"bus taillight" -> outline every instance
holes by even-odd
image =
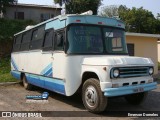
[[[98,24],[103,24],[103,22],[98,22]]]
[[[76,22],[81,22],[81,20],[76,20]]]

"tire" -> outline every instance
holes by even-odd
[[[19,83],[21,86],[25,86],[23,84],[23,79],[22,77]]]
[[[32,85],[29,83],[28,83],[25,75],[23,75],[22,82],[23,80],[23,85],[26,90],[32,90],[33,89],[33,85]]]
[[[134,105],[138,105],[142,103],[146,100],[148,93],[149,92],[141,92],[143,93],[138,93],[125,96],[126,101],[131,104]]]
[[[89,78],[91,79],[86,80],[83,85],[82,90],[82,100],[84,105],[87,110],[93,113],[99,113],[104,111],[107,105],[107,97],[105,97],[101,90],[99,81],[98,80],[94,78]]]

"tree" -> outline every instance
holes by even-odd
[[[160,13],[157,13],[157,19],[159,19],[160,21]]]
[[[130,9],[126,8],[122,6],[121,7],[120,9],[119,7],[119,15],[122,21],[123,20],[126,24],[126,30],[131,32],[144,33],[156,33],[156,20],[154,16],[150,11],[143,9],[143,7],[139,8],[132,7],[134,8]]]
[[[100,15],[106,17],[111,17],[118,16],[118,6],[114,5],[109,5],[111,6],[106,6],[101,9]]]
[[[86,11],[91,10],[94,12],[92,13],[96,15],[97,13],[98,8],[101,4],[101,0],[93,0],[95,1],[91,0],[54,0],[55,3],[58,3],[61,7],[64,3],[65,5],[67,15],[68,14],[72,14],[81,13]]]
[[[118,9],[118,13],[119,17],[124,19],[128,16],[127,15],[126,13],[131,10],[124,5],[120,5]]]
[[[54,0],[54,3],[59,4],[61,6],[64,4],[71,2],[71,0]]]
[[[156,28],[155,26],[156,32],[154,33],[159,34],[160,34],[160,19],[156,19]]]
[[[120,14],[123,18],[124,17],[126,13],[129,9],[124,5],[116,6],[118,5],[108,5],[110,6],[106,6],[101,9],[100,14],[101,16],[108,17],[112,17],[116,16],[120,17]]]
[[[0,0],[0,12],[4,13],[6,9],[6,6],[10,5],[8,4],[12,4],[17,0]]]
[[[143,9],[143,7],[138,8],[132,7],[134,8],[130,9],[123,5],[118,6],[112,5],[113,6],[108,6],[103,8],[100,15],[105,16],[111,17],[115,16],[119,16],[120,19],[125,22],[126,27],[126,31],[132,32],[143,33],[151,33],[151,34],[155,33],[159,33],[160,31],[160,21],[157,16],[157,20],[152,13],[152,12],[149,11],[145,9]],[[158,15],[159,17],[159,14]]]

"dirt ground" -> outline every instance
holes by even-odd
[[[108,99],[108,107],[107,107],[105,112],[99,115],[95,115],[86,111],[84,107],[80,96],[76,95],[72,96],[73,97],[68,97],[54,93],[49,91],[49,96],[48,101],[41,103],[36,102],[36,103],[30,102],[32,103],[27,103],[26,99],[26,95],[39,95],[45,91],[48,91],[43,89],[37,87],[32,91],[28,91],[26,90],[19,84],[4,85],[0,85],[0,111],[51,111],[47,113],[43,112],[47,115],[48,113],[51,117],[39,118],[30,118],[32,119],[61,119],[59,120],[67,119],[72,120],[70,119],[75,119],[79,120],[84,119],[93,119],[91,120],[100,119],[98,120],[105,119],[114,119],[118,120],[131,119],[159,119],[156,117],[152,118],[140,117],[130,117],[124,116],[120,117],[121,113],[125,113],[125,114],[134,112],[138,111],[142,111],[142,112],[146,111],[150,111],[152,113],[155,111],[160,111],[160,82],[158,82],[158,87],[156,90],[150,91],[146,100],[144,103],[138,106],[134,106],[127,103],[123,97],[119,97],[113,98]],[[5,118],[6,119],[16,119],[14,118]],[[28,118],[22,118],[23,119],[30,119]],[[20,118],[16,118],[17,119],[22,119]],[[1,118],[0,119],[5,119]]]

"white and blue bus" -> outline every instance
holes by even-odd
[[[84,14],[82,15],[74,14],[76,15],[61,15],[31,27],[27,27],[27,29],[14,35],[14,39],[13,48],[11,56],[11,74],[16,78],[23,82],[23,84],[26,89],[30,89],[34,85],[59,93],[66,96],[71,96],[79,90],[82,95],[83,103],[87,110],[96,113],[104,111],[107,105],[107,100],[109,97],[124,96],[129,103],[134,104],[140,104],[145,99],[147,92],[156,88],[156,82],[154,82],[152,77],[154,65],[150,58],[130,57],[127,50],[125,39],[125,26],[123,22],[114,18],[110,18]]]

